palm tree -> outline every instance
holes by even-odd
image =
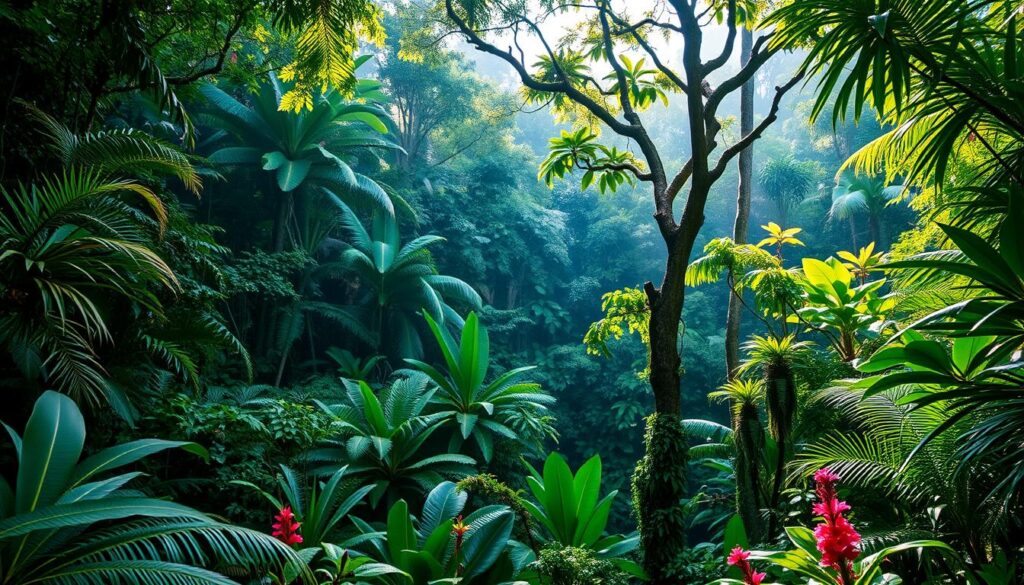
[[[272,74],[253,97],[250,104],[244,104],[211,83],[200,88],[208,104],[213,123],[220,129],[203,145],[214,150],[207,159],[219,165],[260,169],[273,175],[277,186],[272,243],[273,251],[285,250],[288,236],[297,245],[303,237],[294,226],[316,218],[319,206],[333,206],[340,200],[355,204],[369,205],[389,215],[395,214],[389,195],[372,179],[354,171],[344,158],[359,152],[399,148],[387,136],[390,120],[381,103],[385,100],[377,82],[364,80],[357,82],[353,102],[334,92],[323,93],[312,105],[311,111],[282,111],[279,106],[286,87]]]
[[[743,346],[748,353],[747,361],[740,367],[740,374],[756,368],[762,371],[765,393],[765,403],[769,434],[776,444],[775,470],[770,498],[771,519],[769,533],[774,535],[778,508],[782,491],[787,454],[792,450],[794,421],[799,407],[797,387],[793,370],[794,361],[811,346],[810,342],[797,342],[793,334],[781,338],[755,336]]]
[[[763,401],[765,390],[763,382],[736,378],[728,382],[715,391],[707,394],[712,400],[730,403],[732,415],[732,439],[735,450],[734,471],[736,483],[736,502],[737,514],[742,518],[747,529],[748,536],[752,542],[759,542],[765,535],[761,529],[760,513],[762,506],[762,491],[760,466],[761,454],[764,448],[764,438],[758,408]]]
[[[790,212],[800,204],[815,188],[815,180],[816,170],[813,162],[803,161],[798,161],[791,155],[786,155],[782,157],[769,159],[760,169],[758,175],[758,183],[764,195],[776,205],[780,225],[787,225]]]
[[[369,329],[377,344],[375,353],[398,357],[419,357],[424,353],[418,325],[420,312],[427,314],[440,325],[462,326],[463,320],[449,302],[457,302],[478,310],[483,305],[479,294],[465,282],[455,277],[438,274],[428,250],[431,245],[444,241],[440,236],[432,235],[421,236],[403,245],[397,222],[393,216],[379,211],[373,214],[370,232],[366,229],[352,210],[342,202],[342,218],[350,237],[350,248],[343,253],[339,263],[357,277],[369,313],[364,321],[370,323]]]
[[[180,178],[189,189],[198,189],[201,182],[186,157],[172,147],[133,129],[76,135],[41,111],[30,110],[65,167],[61,172],[1,191],[5,212],[0,215],[0,288],[4,301],[0,308],[0,339],[27,380],[41,380],[85,402],[96,404],[102,397],[126,417],[130,410],[122,393],[111,381],[97,350],[114,339],[108,321],[125,303],[158,319],[164,314],[159,292],[178,290],[178,281],[170,266],[153,250],[153,239],[166,230],[168,210],[153,189],[126,175],[168,173]],[[145,332],[137,332],[140,343],[163,360],[180,366],[191,361],[183,352],[166,353],[170,346]],[[151,218],[131,204],[131,197],[141,201]]]
[[[866,176],[846,172],[840,176],[832,193],[832,200],[829,212],[829,218],[840,220],[850,220],[852,243],[857,248],[854,215],[865,214],[867,217],[871,241],[876,243],[881,247],[885,247],[881,218],[887,205],[899,197],[904,190],[904,185],[887,185],[883,176]]]
[[[136,471],[111,476],[109,472],[168,449],[180,448],[205,456],[205,450],[193,443],[145,439],[110,447],[80,461],[86,433],[84,419],[75,402],[66,396],[49,390],[37,400],[22,437],[8,427],[19,460],[15,482],[0,477],[0,572],[6,585],[38,584],[60,585],[127,583],[162,585],[172,583],[229,585],[235,582],[211,569],[252,576],[289,565],[298,570],[301,582],[312,582],[308,569],[290,548],[265,534],[224,523],[194,509],[126,487],[143,474]]]

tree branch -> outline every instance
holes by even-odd
[[[712,180],[717,180],[723,173],[731,160],[761,136],[764,132],[777,118],[781,101],[785,94],[803,78],[804,72],[800,71],[782,86],[777,86],[769,113],[751,132],[726,149],[711,173]]]
[[[509,51],[504,51],[480,37],[456,11],[451,0],[445,0],[446,12],[470,43],[482,52],[498,57],[513,67],[524,86],[533,90],[546,93],[563,93],[590,112],[616,133],[629,137],[636,138],[638,134],[636,127],[619,121],[610,111],[585,94],[564,78],[558,82],[545,81],[537,79],[528,72],[524,63],[519,60]]]
[[[727,38],[719,55],[704,64],[702,69],[705,76],[717,70],[727,63],[733,52],[735,40],[737,34],[736,11],[736,0],[728,0],[727,24],[728,30]]]

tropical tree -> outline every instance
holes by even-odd
[[[764,196],[775,204],[780,224],[787,225],[790,213],[814,191],[816,170],[814,164],[806,161],[798,161],[791,154],[780,157],[770,158],[760,169],[758,173],[758,182]]]
[[[0,566],[6,583],[91,584],[126,582],[145,584],[190,583],[228,585],[235,582],[211,568],[254,575],[289,564],[299,568],[297,577],[306,583],[312,579],[301,560],[289,548],[267,535],[221,522],[194,509],[163,499],[148,497],[128,486],[143,474],[137,471],[109,475],[112,471],[169,449],[179,448],[204,456],[206,451],[194,443],[143,439],[110,447],[80,461],[85,439],[85,422],[75,402],[67,396],[48,390],[37,401],[22,436],[7,426],[18,458],[18,469],[13,481],[0,477]]]
[[[379,391],[379,396],[364,382],[343,381],[345,388],[344,402],[331,405],[317,404],[334,419],[338,433],[310,454],[310,458],[331,474],[344,465],[348,473],[373,486],[370,496],[371,504],[376,507],[383,499],[392,505],[405,495],[416,496],[428,491],[446,478],[458,479],[472,474],[476,461],[471,457],[456,453],[429,454],[428,439],[444,424],[443,415],[425,413],[435,391],[428,389],[425,375],[396,380]]]
[[[420,312],[430,315],[435,322],[444,325],[462,326],[464,320],[449,303],[456,303],[479,309],[483,305],[480,296],[470,285],[455,277],[438,274],[428,248],[444,240],[440,236],[432,235],[421,236],[403,245],[398,224],[393,216],[379,211],[373,214],[370,231],[366,229],[352,210],[342,203],[344,224],[350,237],[349,247],[339,261],[341,266],[359,278],[360,292],[366,308],[351,308],[362,317],[377,344],[376,351],[392,356],[417,357],[424,353],[418,326]]]
[[[672,582],[670,574],[674,557],[682,552],[685,528],[681,517],[672,511],[683,496],[681,476],[686,473],[685,454],[669,447],[685,450],[685,441],[679,440],[680,388],[679,324],[683,309],[686,268],[704,218],[709,192],[731,163],[777,119],[782,96],[798,82],[801,73],[777,88],[765,118],[718,155],[712,156],[722,131],[716,115],[725,98],[740,89],[775,52],[765,36],[752,46],[747,64],[729,78],[706,82],[732,58],[742,12],[737,1],[714,5],[674,2],[664,7],[665,22],[628,6],[602,0],[579,10],[579,26],[555,39],[535,24],[547,16],[545,8],[523,4],[507,10],[489,3],[469,0],[445,0],[436,4],[450,26],[441,26],[443,35],[455,30],[480,51],[499,58],[512,67],[531,101],[553,105],[557,115],[578,121],[576,129],[552,140],[548,158],[541,165],[542,176],[557,180],[579,170],[581,185],[612,189],[636,180],[650,187],[658,230],[667,250],[663,282],[643,285],[649,303],[650,377],[657,416],[649,420],[655,438],[648,442],[656,449],[640,467],[644,479],[635,483],[642,505],[638,510],[648,572],[656,585]],[[660,96],[685,94],[691,159],[668,169],[664,149],[652,136],[644,113]],[[534,62],[527,62],[523,52],[505,49],[504,33],[526,35],[548,49]],[[681,68],[673,68],[651,39],[661,33],[678,40],[684,48]],[[717,17],[728,31],[721,45],[713,48],[701,29]],[[634,150],[623,150],[598,142],[597,126],[623,138]],[[609,64],[615,82],[599,80],[590,66]],[[674,212],[679,193],[687,194],[681,217]],[[555,11],[577,10],[560,5]]]
[[[464,323],[459,344],[455,341],[446,329],[434,321],[429,315],[425,316],[443,356],[446,368],[438,369],[421,361],[410,359],[405,360],[430,378],[440,391],[434,397],[437,412],[442,413],[447,425],[454,430],[449,445],[450,452],[460,452],[463,442],[472,437],[486,464],[493,456],[495,438],[516,441],[524,448],[539,452],[544,439],[554,435],[554,429],[545,420],[547,405],[554,403],[554,398],[542,391],[539,384],[520,380],[522,374],[535,368],[531,366],[517,368],[506,372],[486,383],[490,361],[490,345],[486,328],[480,324],[476,312],[471,312]],[[542,435],[518,433],[514,421],[522,416],[538,420],[545,431]]]
[[[886,207],[892,202],[898,199],[905,189],[903,185],[886,185],[885,176],[874,176],[858,175],[848,171],[840,175],[832,194],[829,217],[838,220],[850,220],[852,244],[857,246],[854,216],[862,214],[867,217],[871,242],[885,246],[887,237],[882,231],[882,216]]]
[[[743,373],[759,368],[763,377],[764,387],[764,398],[768,432],[775,444],[776,457],[774,475],[769,504],[772,514],[768,534],[774,534],[776,517],[782,493],[786,462],[793,448],[795,420],[799,409],[798,392],[794,371],[796,363],[809,347],[810,343],[797,341],[795,335],[791,334],[781,338],[754,336],[743,346],[749,356],[739,371]]]
[[[710,399],[729,403],[731,412],[732,442],[735,454],[733,466],[736,485],[736,511],[748,529],[748,534],[752,542],[759,542],[765,535],[761,529],[760,512],[764,503],[762,495],[763,489],[760,465],[765,447],[765,440],[760,420],[759,407],[764,401],[765,389],[764,382],[760,380],[748,380],[737,378],[727,382],[717,390],[708,394]]]
[[[318,207],[337,205],[339,201],[373,207],[393,216],[394,207],[388,194],[372,179],[353,170],[345,159],[358,152],[375,149],[396,149],[396,145],[386,137],[390,123],[387,112],[381,104],[385,100],[379,82],[364,80],[356,83],[353,100],[348,100],[336,92],[322,93],[308,109],[301,107],[299,112],[282,111],[279,107],[287,85],[271,74],[247,105],[213,84],[204,84],[201,89],[211,120],[218,129],[202,146],[209,151],[208,161],[227,167],[248,167],[266,171],[273,176],[275,184],[272,249],[278,251],[297,246],[305,238],[292,227],[316,220]]]

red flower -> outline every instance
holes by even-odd
[[[847,503],[838,499],[835,486],[840,479],[838,475],[825,468],[815,473],[816,493],[820,501],[813,506],[813,512],[824,520],[815,528],[814,533],[817,540],[817,548],[822,554],[820,565],[835,569],[839,574],[841,585],[851,585],[854,577],[852,562],[860,555],[859,546],[861,538],[850,522],[842,514],[852,508]]]
[[[286,506],[279,511],[275,518],[276,522],[272,526],[272,536],[290,546],[302,543],[304,538],[298,532],[301,523],[295,521],[295,516],[290,507]]]
[[[759,572],[755,572],[748,560],[750,556],[750,552],[744,550],[738,546],[732,550],[727,559],[727,564],[736,567],[743,573],[744,583],[747,585],[761,585],[767,573]]]

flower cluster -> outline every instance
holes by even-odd
[[[272,526],[272,536],[284,543],[290,546],[302,543],[304,538],[298,533],[301,523],[295,520],[295,516],[290,507],[286,506],[280,510],[278,514],[274,518],[276,522]]]
[[[822,554],[820,565],[835,569],[839,574],[842,585],[852,584],[854,577],[852,563],[860,553],[859,548],[861,537],[843,514],[850,510],[850,505],[838,499],[835,487],[840,478],[829,469],[823,468],[815,473],[816,492],[819,502],[814,504],[813,510],[814,514],[821,517],[823,522],[816,527],[814,533],[817,540],[817,548]]]
[[[753,568],[749,562],[750,552],[744,550],[738,546],[733,548],[727,559],[728,565],[737,567],[743,575],[745,585],[760,585],[766,576],[766,573],[760,572],[755,572]]]

